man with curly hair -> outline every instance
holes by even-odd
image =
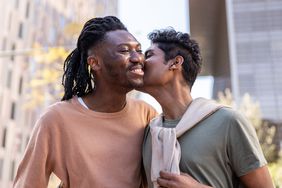
[[[254,129],[246,119],[232,109],[222,106],[212,101],[202,98],[193,99],[191,96],[191,90],[194,82],[201,68],[202,61],[198,44],[190,38],[189,34],[177,32],[172,28],[163,30],[157,30],[149,34],[149,38],[152,42],[150,47],[145,51],[145,65],[144,86],[142,90],[152,95],[161,105],[163,112],[160,116],[152,120],[146,130],[143,146],[143,161],[149,186],[149,188],[165,187],[172,188],[204,187],[229,188],[236,188],[242,186],[252,188],[273,188],[272,181],[266,164],[267,164],[261,149]]]

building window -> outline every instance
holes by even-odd
[[[6,147],[6,143],[7,133],[7,129],[5,126],[2,133],[2,144],[1,145],[4,149]]]
[[[23,25],[22,21],[19,25],[18,37],[21,38],[23,38]]]
[[[11,61],[14,61],[14,56],[15,58],[14,53],[16,52],[14,52],[16,48],[16,45],[14,43],[11,48],[12,53],[11,57]]]
[[[3,176],[3,172],[4,162],[2,158],[0,158],[0,180],[1,180]]]
[[[15,102],[12,102],[11,111],[10,119],[11,118],[13,121],[15,118],[16,104]]]
[[[21,75],[19,82],[19,89],[18,92],[20,96],[22,92],[23,82],[23,77]]]
[[[29,16],[30,6],[30,2],[27,2],[26,8],[25,17],[28,18]]]
[[[15,172],[15,163],[14,159],[11,163],[10,174],[10,181],[13,181],[14,180]]]
[[[7,88],[11,88],[12,76],[12,70],[10,69],[9,68],[7,76],[7,80],[6,84]]]

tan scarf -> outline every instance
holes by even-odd
[[[166,171],[177,174],[181,174],[180,173],[179,165],[181,156],[181,150],[180,145],[177,138],[197,124],[201,121],[209,116],[215,112],[223,106],[216,103],[214,101],[202,98],[198,98],[193,100],[179,122],[175,128],[167,128],[163,127],[163,119],[161,115],[153,119],[150,123],[150,129],[152,140],[152,150],[151,173],[151,179],[154,185],[154,188],[158,188],[157,179],[161,170]]]

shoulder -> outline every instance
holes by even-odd
[[[221,129],[222,132],[226,132],[223,134],[233,135],[237,134],[235,133],[241,134],[241,132],[248,132],[252,134],[254,134],[254,128],[251,123],[244,115],[237,111],[231,108],[225,107],[218,109],[213,115],[212,115],[205,120],[207,121],[203,121],[204,123],[213,124],[215,128]]]
[[[146,107],[153,108],[151,105],[144,101],[139,99],[129,98],[126,100],[131,104],[139,105],[142,106]]]
[[[60,117],[61,112],[62,112],[66,109],[72,108],[71,107],[71,102],[69,101],[59,101],[61,102],[57,102],[51,105],[45,109],[41,115],[40,119],[41,117],[44,120],[53,119],[57,119],[59,115]]]
[[[158,114],[155,108],[153,107],[149,104],[142,100],[135,99],[129,98],[128,100],[130,111],[130,112],[134,112],[140,116],[144,116],[147,122],[147,123]]]
[[[132,107],[136,109],[141,110],[145,112],[151,111],[155,113],[157,113],[155,108],[149,104],[142,100],[129,98],[128,101],[131,107]]]
[[[218,111],[218,117],[222,123],[227,129],[229,137],[229,140],[233,140],[233,138],[235,142],[237,142],[236,140],[240,138],[241,141],[245,140],[256,139],[257,139],[256,132],[254,127],[250,121],[241,113],[231,108],[223,108]],[[249,139],[244,139],[247,138]]]
[[[231,108],[227,107],[222,107],[224,108],[220,108],[217,112],[214,113],[214,117],[217,118],[218,118],[227,123],[227,122],[232,123],[238,122],[242,121],[245,122],[247,121],[246,117],[245,117],[239,112]]]
[[[51,129],[58,125],[63,124],[62,122],[64,118],[63,118],[67,112],[67,111],[75,109],[71,103],[71,100],[68,101],[63,101],[57,102],[51,105],[44,110],[37,121],[36,126],[38,126],[42,129]]]

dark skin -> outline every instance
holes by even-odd
[[[83,97],[83,99],[87,106],[92,110],[100,112],[106,112],[110,113],[119,111],[123,109],[126,103],[126,94],[135,87],[143,86],[143,69],[144,57],[142,53],[140,44],[129,32],[122,30],[117,30],[106,33],[105,39],[99,44],[93,47],[92,52],[88,58],[88,64],[90,65],[92,74],[95,76],[95,91]]]

